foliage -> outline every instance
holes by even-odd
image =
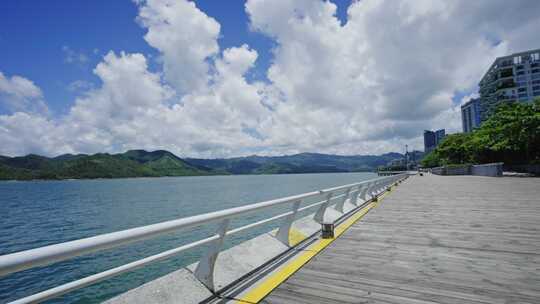
[[[452,164],[503,162],[507,164],[528,164],[540,162],[540,98],[531,103],[507,103],[500,105],[490,117],[479,128],[468,134],[455,134],[447,136],[437,148],[423,159],[422,164],[425,168]]]
[[[442,164],[440,160],[440,157],[436,151],[436,150],[429,153],[421,160],[421,164],[423,167],[427,167],[431,168],[441,166]]]

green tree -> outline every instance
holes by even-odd
[[[502,162],[509,164],[519,164],[540,163],[540,98],[531,103],[516,102],[511,104],[505,103],[499,106],[491,116],[479,128],[468,134],[461,133],[447,136],[437,148],[423,159],[422,166],[429,167],[452,164]]]
[[[446,136],[439,146],[436,148],[436,152],[439,157],[440,161],[439,162],[443,164],[462,164],[474,162],[474,156],[472,152],[471,138],[471,134],[467,133],[458,133]]]
[[[441,165],[440,161],[440,157],[437,153],[436,151],[433,151],[424,156],[425,157],[421,160],[421,164],[423,167],[434,168],[432,167],[437,167]]]
[[[509,164],[529,163],[540,162],[540,99],[536,99],[533,103],[520,103],[504,104],[498,107],[490,118],[483,123],[481,127],[472,133],[472,146],[474,150],[476,160],[480,162],[489,162],[502,161]]]

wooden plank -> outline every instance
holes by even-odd
[[[416,176],[403,183],[361,221],[357,223],[324,251],[312,260],[264,299],[264,303],[401,303],[405,304],[452,303],[538,303],[540,292],[540,179],[526,178],[494,178],[463,176],[436,176],[428,175],[423,177]]]

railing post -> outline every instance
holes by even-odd
[[[329,193],[328,193],[326,201],[323,203],[314,216],[313,220],[314,219],[317,222],[322,224],[324,219],[324,215],[326,210],[330,203],[333,193],[331,192]]]
[[[296,217],[301,201],[302,200],[298,200],[293,203],[292,208],[292,214],[288,215],[284,220],[278,230],[275,237],[280,241],[285,244],[285,245],[290,246],[290,231],[293,223]]]
[[[379,183],[377,180],[375,183],[374,181],[369,191],[370,196],[373,201],[377,201],[377,195],[378,191]]]
[[[343,213],[344,213],[344,206],[346,202],[349,198],[350,197],[351,187],[348,187],[346,191],[343,200],[336,204],[335,208],[338,212]]]
[[[223,244],[229,224],[230,219],[224,219],[220,224],[217,232],[220,237],[209,245],[207,250],[199,262],[194,272],[195,277],[208,288],[212,291],[215,291],[214,280],[214,270],[216,261],[219,253]]]
[[[362,187],[362,185],[359,185],[357,188],[357,189],[354,194],[351,200],[351,203],[355,205],[356,207],[358,204],[358,198],[360,194]]]
[[[376,190],[376,183],[375,181],[371,183],[370,183],[368,191],[368,193],[371,199],[372,196],[373,197],[374,194]]]
[[[362,191],[361,189],[360,197],[363,201],[363,202],[367,201],[367,200],[366,196],[370,187],[370,183],[366,183],[362,185]]]

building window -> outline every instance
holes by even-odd
[[[520,77],[516,77],[516,81],[519,82],[523,82],[527,80],[527,77],[525,76],[518,76]]]
[[[536,73],[540,72],[540,69],[534,69],[530,72],[532,73]]]
[[[536,90],[540,90],[540,86],[533,86],[533,88],[531,89]]]
[[[517,75],[524,75],[525,73],[525,71],[519,71],[518,70]]]
[[[527,97],[528,96],[527,93],[521,93],[517,96],[519,96],[519,98]]]
[[[530,82],[532,83],[530,84],[540,84],[540,80],[534,80]]]
[[[533,74],[535,75],[531,75],[531,79],[535,80],[536,79],[540,79],[540,74]]]
[[[527,91],[526,88],[518,88],[518,92],[526,92]]]
[[[534,53],[530,55],[532,56],[531,57],[532,61],[539,61],[540,59],[540,53]]]
[[[516,70],[520,70],[524,69],[524,66],[522,65],[520,65],[516,67]]]
[[[536,96],[540,96],[540,91],[537,91],[533,92],[533,95]]]
[[[518,56],[514,57],[514,64],[521,64],[522,60],[521,56]]]

